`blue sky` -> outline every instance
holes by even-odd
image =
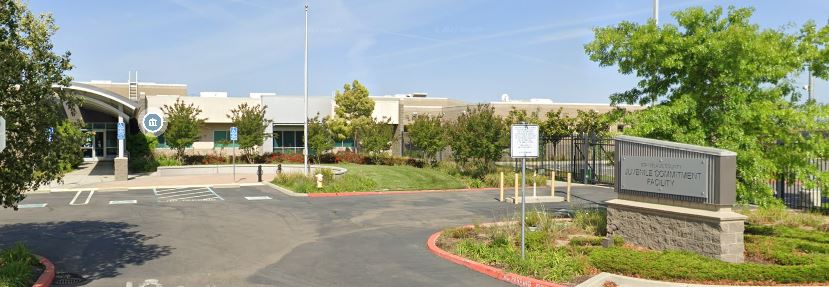
[[[450,97],[472,102],[496,101],[505,92],[516,98],[550,98],[558,102],[607,102],[609,94],[633,88],[635,77],[619,75],[615,68],[602,68],[587,59],[582,46],[591,40],[593,27],[611,25],[623,20],[644,22],[651,16],[652,0],[548,1],[379,0],[375,1],[310,1],[310,94],[330,95],[345,83],[357,79],[364,83],[373,95],[425,92],[434,97]],[[60,29],[54,39],[58,51],[70,50],[75,68],[70,74],[78,81],[109,80],[125,82],[129,70],[138,70],[141,81],[188,84],[190,94],[206,91],[226,91],[235,96],[245,96],[250,92],[272,92],[289,95],[301,95],[303,91],[303,2],[278,0],[236,0],[222,1],[176,0],[111,1],[75,0],[71,1],[31,0],[30,8],[37,12],[52,12]],[[778,28],[788,24],[799,25],[811,18],[823,26],[829,19],[829,0],[700,1],[673,1],[661,0],[660,23],[673,22],[668,12],[691,6],[755,6],[753,21],[764,27]],[[829,102],[829,84],[819,80],[815,86],[815,95],[821,102]]]

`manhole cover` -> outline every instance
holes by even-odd
[[[52,286],[57,287],[62,287],[83,286],[91,281],[87,279],[82,276],[82,275],[74,273],[57,273],[53,282]]]

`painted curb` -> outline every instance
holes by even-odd
[[[306,195],[309,197],[333,197],[356,196],[386,195],[408,195],[413,194],[436,193],[459,192],[478,192],[494,190],[498,190],[498,188],[473,188],[471,189],[456,189],[434,190],[421,190],[387,191],[379,191],[357,192],[350,192],[328,193],[312,193]]]
[[[501,269],[476,262],[450,253],[436,246],[436,241],[442,233],[442,231],[438,231],[430,236],[427,242],[427,248],[436,255],[451,262],[464,266],[468,268],[499,280],[507,282],[518,286],[533,287],[565,287],[565,285],[558,284],[524,276],[513,273],[508,273]]]
[[[49,287],[51,286],[56,274],[54,265],[51,261],[46,258],[41,256],[37,256],[39,259],[40,263],[44,265],[44,270],[42,274],[38,278],[33,287]]]

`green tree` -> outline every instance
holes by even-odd
[[[58,126],[55,131],[58,140],[53,144],[57,145],[57,149],[63,151],[58,155],[60,168],[63,172],[68,172],[77,167],[83,162],[83,157],[81,147],[86,139],[89,135],[82,131],[80,123],[64,120]]]
[[[264,132],[272,121],[265,118],[265,113],[267,106],[257,105],[250,105],[243,103],[231,110],[231,114],[226,115],[238,129],[238,144],[247,162],[252,162],[252,158],[256,147],[262,144],[269,135]]]
[[[611,124],[617,123],[624,112],[622,109],[616,109],[606,113],[599,113],[594,110],[589,110],[585,111],[581,110],[577,110],[577,115],[573,120],[573,130],[578,133],[597,136],[595,137],[609,137],[610,129]]]
[[[773,196],[767,181],[784,172],[809,186],[819,185],[826,195],[828,176],[809,162],[816,158],[827,158],[829,147],[824,133],[829,129],[826,107],[812,102],[804,104],[799,103],[800,93],[792,80],[809,63],[816,75],[825,79],[829,27],[817,28],[810,23],[798,34],[789,34],[781,30],[762,29],[748,21],[754,9],[731,7],[724,16],[722,7],[707,11],[699,7],[672,13],[678,24],[656,27],[653,21],[643,24],[623,22],[615,26],[595,29],[595,39],[584,47],[588,55],[602,66],[616,66],[622,74],[635,74],[641,79],[635,88],[610,96],[614,103],[646,103],[664,98],[658,105],[627,116],[625,121],[632,126],[624,131],[633,135],[722,148],[737,152],[738,199],[743,202],[767,203]]]
[[[64,119],[62,103],[67,103],[71,108],[79,103],[79,99],[61,89],[54,89],[52,85],[69,86],[71,78],[64,73],[72,68],[69,58],[69,52],[59,55],[54,52],[51,38],[58,28],[49,14],[33,15],[22,2],[14,0],[1,0],[0,5],[0,116],[6,120],[6,147],[0,154],[0,202],[3,206],[16,208],[17,203],[24,199],[23,191],[38,189],[42,185],[56,180],[61,182],[63,173],[59,164],[61,154],[75,152],[74,148],[70,150],[61,150],[65,145],[61,145],[62,140],[59,136],[51,135],[53,140],[49,141],[48,129],[59,127]]]
[[[389,150],[394,135],[394,131],[389,119],[384,118],[383,120],[371,120],[357,126],[357,132],[361,135],[360,144],[370,156],[376,157],[381,156],[382,152]]]
[[[554,141],[556,145],[560,139],[567,136],[573,135],[575,123],[574,118],[562,114],[563,109],[559,108],[558,110],[551,110],[546,113],[546,119],[540,123],[540,129],[544,136]]]
[[[129,162],[129,168],[130,172],[147,172],[156,171],[159,164],[155,158],[154,152],[158,144],[157,138],[153,134],[147,133],[148,134],[138,133],[138,134],[127,135],[125,145],[130,157]]]
[[[167,145],[176,151],[176,155],[180,160],[184,155],[184,151],[200,138],[200,130],[205,120],[197,118],[201,114],[202,110],[193,104],[185,104],[181,99],[177,99],[175,103],[171,106],[165,105],[160,108],[165,114],[167,125],[164,135]]]
[[[413,146],[423,151],[427,160],[434,162],[437,154],[444,149],[447,145],[443,127],[442,124],[442,116],[436,115],[419,114],[412,117],[411,122],[408,126],[408,135],[412,142]]]
[[[328,117],[324,122],[326,127],[332,134],[333,139],[341,143],[350,138],[350,136],[352,133],[352,128],[345,119],[338,117]]]
[[[359,126],[372,123],[371,115],[374,109],[375,103],[369,96],[369,92],[366,87],[361,84],[355,79],[351,85],[345,84],[342,92],[337,90],[335,94],[335,100],[336,104],[335,111],[336,117],[345,120],[342,122],[338,122],[336,127],[341,128],[337,130],[338,133],[347,132],[344,136],[353,138],[355,142],[355,149],[358,142]]]
[[[335,147],[333,136],[330,130],[326,127],[325,122],[328,118],[321,120],[319,117],[319,113],[314,118],[308,119],[308,140],[309,154],[315,156],[317,165],[321,163],[321,155]]]
[[[454,159],[465,172],[470,172],[464,167],[471,163],[473,168],[471,172],[473,176],[479,177],[490,170],[494,162],[500,158],[509,144],[507,125],[503,119],[494,113],[494,108],[489,105],[480,104],[473,107],[467,107],[466,111],[459,116],[455,122],[448,125],[447,129],[450,146],[452,150]]]
[[[512,107],[508,114],[506,118],[504,118],[506,124],[511,125],[522,123],[541,125],[541,121],[539,115],[539,110],[537,109],[529,114],[527,110],[521,109],[517,109],[516,107]]]

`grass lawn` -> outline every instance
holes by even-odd
[[[468,228],[447,229],[438,240],[438,245],[449,252],[512,272],[544,280],[571,284],[585,277],[602,271],[655,280],[706,283],[730,285],[751,284],[759,285],[829,283],[829,226],[825,217],[816,221],[811,221],[815,215],[793,215],[802,219],[790,219],[785,222],[765,224],[750,222],[745,231],[746,263],[732,264],[684,251],[654,251],[624,243],[621,238],[614,238],[615,246],[608,248],[601,247],[604,221],[602,213],[594,212],[588,215],[577,213],[571,221],[554,220],[546,215],[534,213],[527,219],[528,224],[538,226],[538,231],[527,233],[527,260],[520,260],[520,228],[519,224]],[[809,225],[797,225],[798,221]]]
[[[419,168],[407,166],[364,165],[354,164],[339,164],[338,166],[348,169],[345,175],[335,179],[327,178],[322,189],[316,189],[314,180],[298,175],[281,175],[274,179],[273,183],[301,193],[326,192],[382,191],[440,189],[458,189],[467,187],[463,179],[433,168]]]

